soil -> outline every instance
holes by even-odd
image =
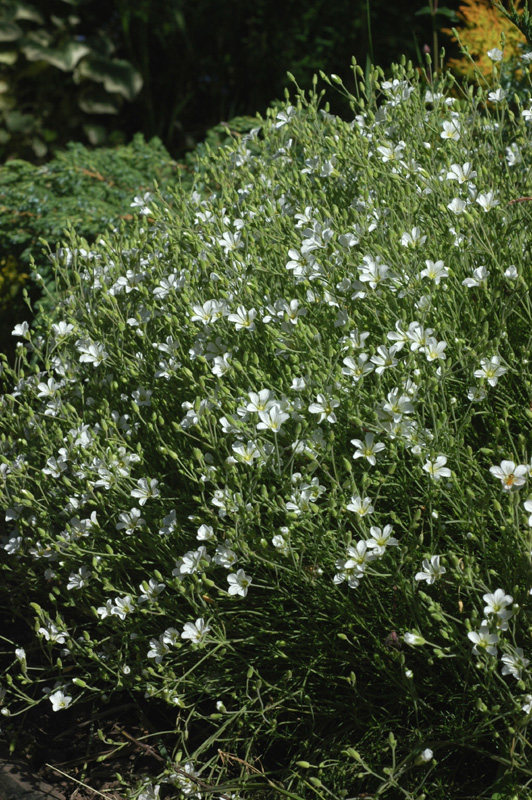
[[[82,716],[73,708],[58,712],[38,709],[26,719],[24,726],[19,725],[14,750],[10,754],[8,725],[2,725],[3,736],[0,740],[0,800],[93,800],[101,796],[110,800],[126,800],[128,786],[134,788],[141,778],[155,778],[163,769],[165,760],[159,753],[148,725],[143,724],[142,711],[133,703],[127,702],[88,716]]]

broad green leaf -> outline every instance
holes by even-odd
[[[11,111],[15,107],[16,103],[16,98],[9,94],[0,94],[0,111]]]
[[[447,17],[453,21],[458,22],[459,18],[454,10],[446,7],[438,8],[436,13]]]
[[[434,16],[438,15],[442,15],[447,17],[454,21],[458,22],[458,18],[454,10],[450,9],[446,7],[438,8],[433,11],[428,5],[414,12],[414,16],[429,15]]]
[[[16,6],[14,16],[14,20],[28,20],[43,25],[44,23],[44,19],[40,12],[32,5],[20,2]]]
[[[99,56],[92,55],[79,65],[77,79],[86,78],[103,84],[106,90],[111,93],[118,93],[128,100],[133,100],[142,87],[143,81],[141,76],[128,61],[116,59],[110,59]]]
[[[9,66],[13,65],[17,61],[18,55],[17,51],[9,50],[2,52],[0,49],[0,64],[5,64]]]
[[[96,146],[101,146],[105,142],[107,134],[106,128],[104,126],[92,123],[83,125],[83,129],[91,145]]]
[[[48,148],[46,144],[39,137],[35,136],[32,140],[32,148],[35,154],[38,158],[42,158],[47,154]]]
[[[23,31],[16,23],[12,22],[0,22],[0,42],[14,41],[18,39],[23,35]]]
[[[16,110],[8,112],[5,116],[6,126],[13,133],[27,133],[33,129],[35,125],[35,117],[30,114],[25,114]]]
[[[36,42],[30,42],[22,48],[23,53],[29,61],[44,61],[52,65],[65,72],[71,71],[84,56],[91,51],[87,45],[77,42],[70,41],[62,47],[54,48],[41,45]]]
[[[89,114],[118,114],[121,106],[119,98],[109,94],[102,89],[92,86],[81,94],[78,103],[82,111]]]

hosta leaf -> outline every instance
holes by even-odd
[[[9,112],[5,115],[6,125],[9,130],[14,133],[26,133],[32,130],[35,124],[35,117],[30,114],[24,114],[16,110],[14,110]]]
[[[20,38],[23,34],[22,30],[16,23],[12,22],[0,22],[0,41],[14,41]]]
[[[18,57],[18,53],[14,50],[10,50],[2,51],[0,48],[0,64],[12,65],[16,62]]]
[[[71,71],[84,56],[90,52],[90,48],[84,44],[77,42],[70,41],[63,46],[58,48],[44,46],[36,42],[28,42],[22,49],[27,59],[31,61],[45,61],[65,72]]]
[[[28,20],[40,24],[44,24],[44,19],[40,12],[33,6],[25,3],[19,2],[16,6],[14,16],[14,20]]]
[[[128,61],[97,56],[92,55],[81,64],[78,73],[78,79],[84,77],[103,84],[106,90],[111,93],[118,93],[128,100],[133,100],[141,89],[143,82],[141,76]]]
[[[90,87],[82,93],[79,99],[78,103],[82,111],[91,114],[118,114],[121,106],[120,99],[107,93],[103,89],[96,87]]]

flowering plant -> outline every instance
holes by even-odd
[[[161,196],[139,197],[135,235],[108,234],[92,246],[74,236],[53,255],[60,302],[32,328],[22,319],[12,332],[18,343],[15,368],[3,367],[0,407],[0,499],[9,607],[27,627],[29,642],[8,644],[15,656],[4,677],[3,710],[7,721],[43,702],[59,714],[124,694],[166,704],[173,719],[173,754],[147,795],[156,796],[164,780],[188,796],[243,791],[296,798],[365,792],[417,798],[422,788],[436,797],[494,789],[494,769],[520,787],[529,773],[526,736],[532,687],[529,659],[531,537],[529,492],[532,371],[529,364],[531,316],[528,205],[509,202],[527,191],[531,112],[494,119],[481,89],[453,100],[449,74],[427,92],[412,69],[396,66],[390,81],[376,68],[366,86],[357,80],[353,120],[343,121],[320,107],[320,94],[297,94],[285,111],[270,114],[235,144],[203,157],[199,184],[167,205]],[[236,760],[220,761],[219,742]]]

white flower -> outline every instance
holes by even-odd
[[[401,348],[397,345],[393,345],[389,348],[383,345],[382,345],[377,348],[377,355],[371,356],[370,361],[376,365],[375,372],[378,374],[382,374],[385,369],[393,367],[397,365],[398,361],[395,357],[395,355]]]
[[[388,524],[382,529],[378,527],[370,527],[371,538],[366,543],[368,548],[372,549],[377,556],[383,555],[388,546],[398,546],[399,542],[391,535],[393,531],[392,526]]]
[[[207,554],[205,546],[200,546],[196,551],[189,551],[181,558],[177,561],[176,568],[172,571],[172,575],[176,576],[180,576],[188,574],[194,574],[201,571],[204,571],[204,567],[210,563],[210,556]]]
[[[289,414],[281,410],[281,407],[276,403],[267,410],[263,411],[259,411],[259,416],[261,421],[256,425],[257,429],[262,429],[271,430],[276,433],[280,430],[282,424],[289,418]]]
[[[488,359],[487,358],[481,359],[481,368],[474,371],[474,376],[478,378],[486,378],[491,387],[496,385],[499,377],[506,373],[507,369],[508,368],[500,366],[500,358],[497,354]]]
[[[467,278],[462,281],[462,285],[464,285],[469,288],[476,287],[486,283],[487,277],[491,274],[487,270],[485,266],[481,266],[473,270],[473,278]]]
[[[315,402],[309,406],[309,412],[312,413],[319,414],[318,424],[320,423],[325,419],[331,423],[336,423],[337,419],[333,409],[340,405],[339,401],[333,398],[330,398],[323,394],[318,394]]]
[[[151,406],[151,396],[154,392],[143,387],[138,387],[132,394],[133,399],[139,407],[144,406]]]
[[[427,361],[442,360],[446,360],[446,355],[444,351],[448,344],[444,341],[439,342],[433,337],[429,337],[424,348],[423,347]]]
[[[484,649],[488,654],[495,656],[497,653],[497,649],[496,645],[499,640],[499,634],[490,634],[488,626],[484,624],[480,628],[479,632],[469,632],[467,635],[470,640],[474,643],[472,650],[474,654],[478,654]]]
[[[92,573],[87,567],[83,566],[78,570],[78,573],[71,573],[67,585],[67,590],[75,589],[79,589],[87,585],[88,581],[92,574]]]
[[[180,638],[187,639],[196,644],[202,642],[207,633],[211,630],[210,626],[206,624],[203,618],[199,618],[194,622],[187,622],[184,626]]]
[[[442,133],[440,134],[441,138],[446,139],[451,139],[457,141],[460,139],[460,128],[459,124],[457,120],[450,121],[444,121],[442,125],[443,129]]]
[[[469,387],[467,398],[472,402],[480,402],[485,399],[487,395],[486,390],[481,386],[477,387]]]
[[[155,479],[148,480],[144,478],[142,478],[137,481],[138,488],[131,491],[130,494],[133,497],[138,499],[139,505],[144,506],[148,499],[159,496],[159,491],[157,488],[159,482]]]
[[[502,60],[503,56],[503,51],[498,48],[493,48],[488,51],[487,52],[488,57],[494,62],[499,62]]]
[[[279,112],[276,116],[276,121],[273,127],[278,129],[289,123],[295,115],[296,111],[295,107],[288,105],[285,111]],[[302,215],[296,215],[297,218]]]
[[[424,244],[427,239],[427,235],[422,235],[419,227],[413,227],[410,233],[406,232],[403,233],[401,239],[401,244],[406,247],[415,248]]]
[[[249,394],[250,402],[245,406],[245,410],[252,412],[256,412],[265,411],[275,405],[274,393],[267,389],[263,389],[258,393],[250,392]]]
[[[117,596],[114,601],[114,604],[111,609],[111,614],[118,616],[123,620],[126,618],[127,614],[132,613],[135,609],[135,604],[131,596],[129,595],[122,598]]]
[[[523,697],[523,699],[525,703],[522,707],[522,711],[527,715],[531,713],[532,709],[532,695],[528,694]]]
[[[165,643],[163,639],[163,634],[157,639],[150,639],[150,649],[148,650],[147,657],[149,658],[153,658],[157,664],[161,663],[164,657],[170,650],[169,646]]]
[[[367,363],[369,356],[365,353],[359,354],[359,355],[357,360],[350,356],[344,358],[342,363],[346,366],[342,370],[342,374],[352,377],[353,381],[358,382],[365,375],[370,373],[375,369],[371,364]]]
[[[515,265],[511,265],[505,270],[504,275],[507,279],[514,280],[518,278],[518,273],[517,269]]]
[[[195,313],[191,316],[191,320],[194,321],[202,322],[207,325],[223,316],[228,312],[225,304],[222,300],[221,302],[215,299],[211,299],[200,305],[194,305],[193,310]]]
[[[439,480],[443,477],[451,477],[451,470],[444,465],[447,463],[447,457],[440,455],[436,459],[428,460],[423,467],[424,470],[432,476],[434,480]]]
[[[467,203],[459,198],[454,198],[447,206],[447,208],[457,215],[461,214],[465,211]]]
[[[359,496],[351,496],[351,502],[346,506],[347,510],[351,511],[357,514],[361,517],[365,516],[373,512],[374,510],[371,499],[368,496],[363,499]]]
[[[226,541],[223,545],[219,544],[217,546],[213,558],[213,562],[219,566],[229,569],[238,561],[238,556],[229,546],[229,542]]]
[[[509,618],[505,615],[507,614],[506,607],[513,602],[513,597],[504,593],[504,589],[498,589],[493,593],[488,593],[483,595],[483,599],[487,604],[483,612],[488,615],[495,614],[500,618]]]
[[[245,597],[248,592],[248,588],[251,584],[252,578],[245,574],[244,570],[240,569],[235,573],[231,573],[226,577],[229,584],[229,588],[228,591],[229,595],[238,595]]]
[[[425,748],[420,755],[420,760],[423,762],[429,762],[433,757],[433,751],[429,748]]]
[[[528,524],[531,528],[532,526],[532,498],[530,498],[525,501],[524,502],[524,507],[526,511],[530,513],[530,515],[528,520]]]
[[[414,580],[421,581],[426,581],[429,585],[434,583],[436,579],[437,579],[446,572],[446,568],[439,564],[441,556],[437,555],[433,555],[430,560],[424,558],[422,565],[424,571],[417,572]]]
[[[245,245],[241,240],[241,234],[238,230],[234,233],[230,232],[231,231],[226,231],[222,234],[222,238],[217,240],[218,244],[224,249],[226,254],[241,248]]]
[[[503,460],[499,466],[492,466],[489,471],[501,481],[504,491],[511,491],[522,486],[525,482],[528,475],[528,469],[526,465],[516,465],[512,460]]]
[[[50,694],[48,698],[52,704],[52,709],[54,712],[68,708],[72,701],[72,697],[64,694],[63,690],[58,690],[51,694]]]
[[[348,558],[343,562],[337,562],[336,566],[348,571],[354,569],[356,573],[356,577],[362,577],[365,570],[366,564],[376,559],[378,555],[370,549],[365,540],[359,540],[354,546],[352,545],[347,548],[347,554]]]
[[[504,663],[502,670],[502,675],[511,675],[518,680],[521,679],[523,670],[529,665],[529,659],[525,658],[522,648],[516,648],[514,654],[504,654],[501,659]]]
[[[95,368],[101,364],[108,358],[108,354],[103,345],[93,342],[87,342],[83,340],[79,340],[75,343],[78,350],[82,355],[79,357],[80,362],[92,363]]]
[[[425,260],[426,268],[420,272],[419,277],[427,277],[432,280],[438,286],[442,278],[447,278],[449,274],[442,260],[435,262],[431,260]]]
[[[357,449],[353,455],[354,460],[363,457],[367,459],[370,464],[374,466],[376,463],[375,455],[379,452],[385,450],[385,445],[380,442],[374,443],[374,433],[367,433],[365,437],[365,443],[357,439],[351,440],[351,442]]]
[[[476,198],[476,202],[483,208],[486,213],[496,206],[499,205],[499,200],[495,199],[495,195],[493,191],[491,191],[486,194],[481,194]]]
[[[13,336],[26,338],[29,331],[29,322],[25,321],[21,323],[16,325],[15,326],[12,331],[11,335]]]
[[[360,265],[359,270],[360,268],[359,278],[361,282],[367,282],[372,289],[376,289],[378,285],[391,276],[390,269],[388,265],[380,263],[381,258],[380,256],[374,257],[370,255],[363,256],[364,265]]]
[[[248,310],[242,305],[237,308],[236,313],[229,314],[227,318],[229,322],[234,322],[236,330],[247,329],[251,331],[255,330],[254,320],[257,315],[257,311],[253,308]]]
[[[426,641],[423,636],[415,632],[408,632],[404,634],[403,638],[406,643],[412,646],[418,646],[425,645]]]
[[[389,161],[393,161],[400,160],[403,154],[403,150],[405,149],[406,145],[404,141],[400,141],[395,147],[392,143],[385,146],[381,146],[377,147],[378,152],[382,154],[382,161],[385,163]]]
[[[503,88],[499,88],[496,90],[488,93],[488,100],[494,103],[500,103],[507,97],[507,93]]]
[[[48,642],[59,644],[64,644],[68,635],[68,633],[64,631],[60,631],[54,623],[48,620],[43,627],[39,628],[37,633],[43,636]]]
[[[466,162],[462,165],[456,164],[452,164],[449,169],[446,176],[446,180],[456,180],[461,184],[468,181],[477,176],[477,172],[472,169],[472,165],[470,162]]]
[[[201,541],[209,541],[214,539],[215,537],[214,531],[212,527],[204,524],[198,528],[196,538]]]
[[[143,581],[139,586],[139,603],[156,600],[159,594],[166,588],[166,584],[158,582],[156,578],[152,578],[148,581]]]

